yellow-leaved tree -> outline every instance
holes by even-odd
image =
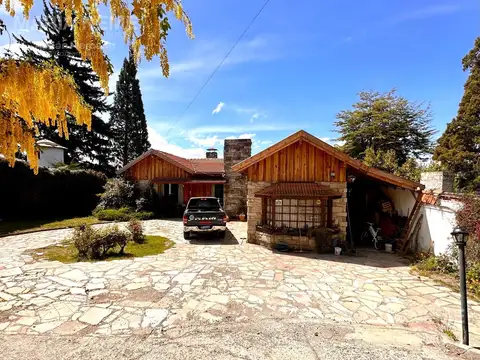
[[[85,124],[90,130],[92,109],[86,104],[78,93],[73,78],[59,68],[53,63],[38,65],[10,58],[0,58],[0,154],[3,154],[12,167],[15,163],[15,155],[18,150],[26,152],[31,168],[38,173],[38,157],[34,139],[38,122],[57,127],[60,134],[68,138],[67,117],[72,115],[80,125]],[[138,62],[143,55],[148,61],[158,55],[164,76],[169,77],[169,66],[166,45],[166,40],[169,28],[168,14],[172,14],[185,25],[187,35],[193,39],[191,22],[184,10],[180,0],[133,0],[130,5],[122,0],[50,0],[51,4],[58,7],[65,12],[68,25],[73,26],[75,37],[75,45],[84,60],[89,60],[98,76],[102,87],[108,94],[109,67],[102,49],[102,38],[101,19],[98,8],[101,3],[110,8],[111,20],[119,23],[124,34],[125,42],[131,46]],[[19,0],[24,9],[23,16],[27,18],[35,0]],[[0,0],[0,6],[4,6],[11,15],[15,16],[13,0]],[[0,19],[0,33],[2,23]],[[137,25],[133,26],[136,19]]]

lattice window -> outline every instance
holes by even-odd
[[[327,224],[327,214],[329,211],[328,207],[331,206],[329,200],[309,199],[278,199],[266,198],[264,201],[264,211],[263,222],[267,225],[278,228],[282,227],[299,229],[300,228],[305,228],[306,224],[309,228],[318,227],[325,227]]]

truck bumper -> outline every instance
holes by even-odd
[[[198,226],[184,226],[184,232],[219,232],[226,231],[227,226],[221,226],[215,225],[208,229],[202,229]]]

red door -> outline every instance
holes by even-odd
[[[201,184],[184,184],[183,192],[184,204],[187,204],[189,199],[192,197],[203,197],[212,196],[212,184],[207,184],[203,183]]]

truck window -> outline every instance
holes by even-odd
[[[220,209],[220,207],[219,203],[217,199],[209,198],[199,198],[197,199],[190,199],[189,203],[188,204],[188,209],[195,210],[211,210],[215,211]]]

